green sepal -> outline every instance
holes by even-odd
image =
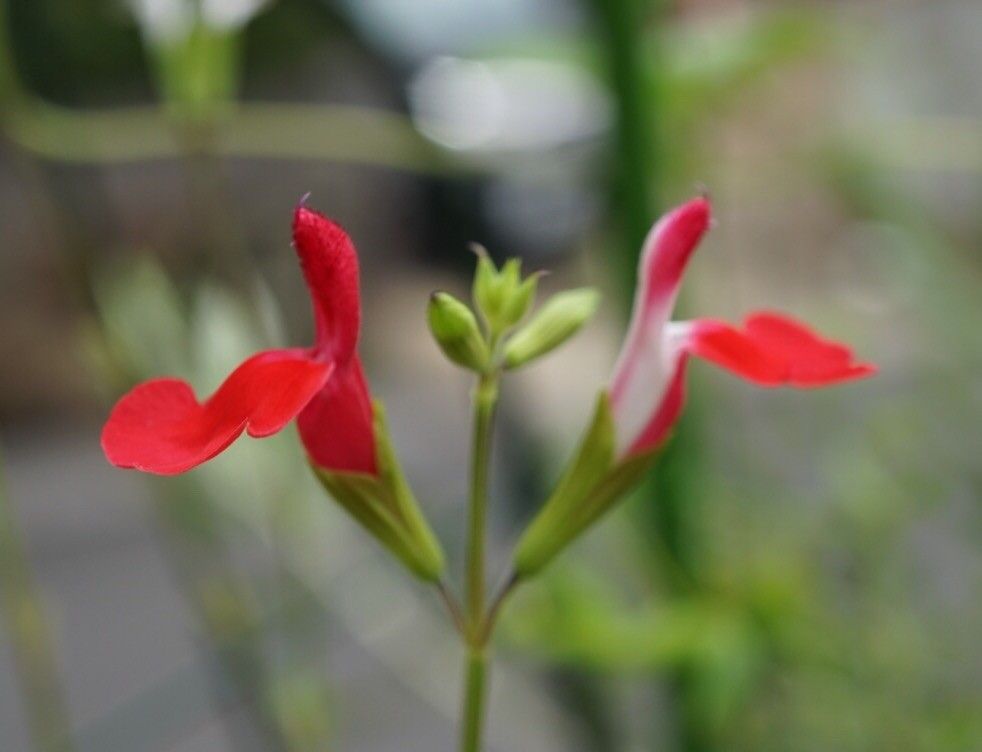
[[[514,568],[518,577],[525,579],[536,574],[577,537],[598,520],[638,483],[654,462],[655,451],[616,461],[614,423],[607,393],[601,392],[590,426],[575,455],[554,491],[519,541],[514,554]]]
[[[527,576],[539,571],[570,539],[571,531],[569,523],[576,515],[576,510],[583,506],[592,490],[604,479],[613,464],[615,439],[613,419],[606,391],[599,396],[590,426],[574,457],[561,478],[556,488],[520,539],[514,554],[515,571],[521,576]]]
[[[444,571],[445,559],[442,549],[420,509],[399,465],[390,440],[383,406],[377,400],[374,404],[374,422],[378,468],[378,474],[333,471],[311,464],[314,474],[331,496],[369,532],[401,560],[415,574],[425,581],[437,581]]]
[[[526,314],[534,301],[541,272],[536,272],[529,276],[514,287],[512,293],[506,303],[502,312],[502,322],[504,326],[509,327],[518,323]]]
[[[485,249],[481,246],[475,244],[474,249],[478,255],[478,259],[474,277],[472,293],[474,304],[489,329],[493,328],[494,323],[502,306],[503,296],[503,286],[498,270]]]
[[[509,259],[498,269],[483,247],[475,245],[474,248],[479,257],[473,283],[473,297],[474,303],[490,334],[494,337],[502,334],[519,322],[524,316],[532,305],[537,288],[539,274],[534,274],[522,280],[520,259],[514,258]]]
[[[593,288],[580,288],[559,293],[550,298],[525,326],[521,329],[507,342],[504,352],[504,366],[508,369],[514,369],[540,357],[561,345],[576,333],[595,314],[599,301],[599,295]]]

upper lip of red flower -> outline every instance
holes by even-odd
[[[350,238],[339,224],[302,205],[295,210],[292,225],[293,241],[313,303],[315,326],[315,350],[319,356],[346,365],[355,354],[360,328],[359,274],[357,256]]]
[[[268,436],[311,407],[301,435],[312,461],[329,469],[373,473],[377,472],[370,399],[356,351],[360,324],[357,256],[350,238],[338,224],[301,205],[293,217],[293,240],[314,305],[316,336],[314,347],[261,351],[238,366],[209,399],[199,404],[187,382],[176,379],[157,379],[141,384],[122,397],[112,411],[101,435],[104,452],[112,464],[162,474],[176,474],[192,468],[221,452],[245,430],[254,437]]]

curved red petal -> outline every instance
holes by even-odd
[[[326,358],[344,365],[354,355],[360,328],[359,270],[356,252],[349,236],[339,225],[312,210],[300,205],[295,211],[292,230],[294,243],[313,302],[316,328],[316,349]]]
[[[166,475],[187,471],[220,453],[245,430],[253,437],[264,437],[278,432],[304,408],[329,378],[333,365],[311,358],[302,350],[274,350],[256,354],[238,366],[207,401],[199,404],[189,384],[178,379],[162,378],[140,384],[121,398],[114,407],[103,429],[101,441],[105,455],[112,465]]]
[[[298,423],[301,439],[312,461],[317,465],[332,471],[359,472],[375,475],[377,471],[377,463],[372,402],[359,357],[355,355],[349,364],[336,372],[325,386],[299,414]]]
[[[681,283],[683,274],[689,260],[709,226],[711,218],[711,205],[708,198],[700,197],[679,206],[662,217],[651,230],[645,241],[640,264],[638,297],[646,309],[655,306],[660,306],[665,299],[673,301]]]
[[[784,315],[770,312],[758,312],[747,316],[742,329],[714,320],[694,321],[687,348],[690,352],[761,386],[788,386],[804,388],[825,386],[861,378],[876,373],[875,365],[855,361],[852,350],[844,344],[825,339],[804,324]]]
[[[610,396],[618,432],[618,447],[621,452],[632,446],[665,399],[677,362],[677,349],[667,334],[671,312],[680,287],[686,265],[710,225],[711,205],[707,198],[696,198],[666,213],[654,226],[645,240],[638,271],[638,282],[630,325],[610,382]]]

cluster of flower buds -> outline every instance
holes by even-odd
[[[349,237],[337,224],[301,205],[294,216],[293,239],[313,302],[316,336],[313,347],[272,350],[256,354],[239,366],[207,401],[199,403],[187,382],[166,377],[136,386],[116,404],[102,433],[103,450],[112,464],[160,474],[182,473],[217,455],[244,431],[257,438],[274,434],[295,418],[314,473],[333,497],[376,538],[421,578],[436,582],[444,571],[444,556],[411,491],[392,450],[381,406],[372,400],[357,352],[360,323],[357,256]],[[592,420],[579,447],[556,488],[520,540],[512,559],[517,580],[532,577],[639,482],[678,419],[684,404],[685,372],[690,356],[697,356],[760,386],[819,387],[871,375],[875,367],[855,361],[848,347],[822,338],[788,316],[767,312],[752,313],[740,327],[713,319],[673,322],[670,318],[688,260],[710,225],[710,203],[699,197],[665,215],[652,229],[642,250],[633,315],[625,342],[609,384],[600,393]],[[486,253],[479,249],[473,291],[474,310],[445,292],[432,295],[427,316],[433,336],[450,361],[489,378],[529,363],[564,343],[590,319],[599,304],[596,291],[581,289],[556,294],[524,322],[534,302],[539,276],[522,277],[519,261],[511,259],[498,269]]]
[[[487,373],[518,368],[553,350],[574,335],[595,313],[600,297],[594,289],[586,288],[559,293],[548,300],[525,325],[515,330],[534,304],[539,274],[533,274],[522,280],[520,261],[511,258],[499,270],[483,248],[476,246],[478,261],[473,286],[473,300],[483,325],[478,324],[478,318],[466,304],[445,292],[436,292],[431,297],[428,313],[428,321],[432,334],[445,355],[456,364],[479,373]]]

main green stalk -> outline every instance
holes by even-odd
[[[475,632],[482,619],[485,602],[485,573],[484,569],[489,468],[491,436],[494,412],[498,391],[497,375],[482,375],[474,392],[474,419],[471,467],[471,480],[466,570],[467,574],[466,589],[466,608],[471,630]]]
[[[498,395],[498,375],[494,373],[481,375],[474,393],[474,416],[468,537],[466,567],[466,588],[465,592],[467,660],[462,713],[461,752],[480,752],[487,682],[486,661],[486,645],[488,637],[484,628],[486,603],[485,590],[485,554],[489,464],[494,413]]]
[[[465,752],[480,752],[485,711],[486,682],[487,676],[487,658],[483,648],[469,647],[465,679],[460,751]]]

